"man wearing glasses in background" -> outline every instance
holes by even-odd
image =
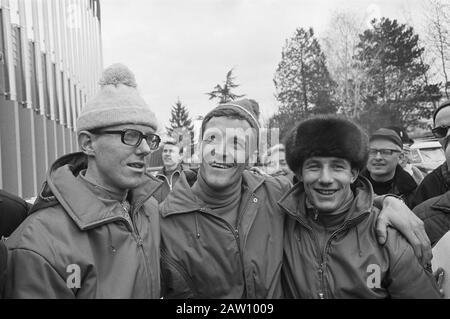
[[[450,190],[450,173],[449,169],[450,159],[450,149],[447,148],[449,139],[450,115],[450,100],[449,100],[442,103],[436,110],[433,115],[433,121],[434,127],[432,130],[433,135],[438,139],[443,148],[445,153],[446,161],[427,175],[417,188],[411,206],[412,208],[433,197],[441,195]]]
[[[369,157],[366,169],[361,174],[368,179],[371,183],[375,194],[379,195],[392,194],[399,196],[408,205],[417,186],[415,181],[399,164],[401,153],[403,148],[403,144],[399,135],[393,130],[385,128],[380,128],[371,135],[369,147]]]
[[[146,174],[145,157],[159,146],[160,138],[156,135],[157,121],[152,111],[138,93],[133,74],[123,65],[115,64],[104,71],[99,92],[89,101],[77,119],[77,133],[80,152],[66,155],[56,161],[50,169],[41,192],[28,217],[5,243],[8,249],[8,261],[4,297],[9,298],[160,298],[159,244],[160,240],[159,219],[157,202],[152,196],[160,185],[159,181]]]

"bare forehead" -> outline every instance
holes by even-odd
[[[347,159],[339,157],[328,157],[316,156],[312,156],[314,157],[309,157],[309,158],[305,160],[304,164],[311,163],[329,164],[334,163],[345,163],[349,165],[350,165],[350,163]]]
[[[450,125],[450,107],[445,107],[439,111],[436,116],[435,122],[435,126]]]

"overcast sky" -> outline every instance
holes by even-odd
[[[245,94],[259,102],[263,118],[267,118],[277,110],[277,105],[274,95],[273,75],[281,58],[281,51],[286,39],[292,36],[296,28],[313,26],[317,36],[321,36],[329,26],[330,17],[335,11],[349,10],[364,13],[369,18],[385,16],[403,21],[407,19],[417,20],[422,7],[421,0],[348,0],[344,1],[338,0],[102,0],[101,5],[104,67],[120,61],[125,64],[135,73],[140,92],[155,112],[159,121],[167,126],[171,108],[179,98],[190,112],[191,117],[203,115],[215,106],[205,93],[212,90],[215,85],[223,82],[227,71],[233,67],[236,81],[240,86],[234,93]]]

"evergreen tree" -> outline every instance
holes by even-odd
[[[337,107],[336,103],[333,99],[335,84],[331,78],[326,65],[326,59],[318,41],[314,36],[314,32],[312,28],[306,30],[301,28],[297,29],[293,37],[287,40],[282,52],[282,58],[277,68],[274,79],[274,83],[276,90],[276,97],[280,105],[278,113],[273,116],[269,121],[269,127],[280,127],[280,138],[283,138],[288,131],[295,123],[311,114],[324,113],[335,113]]]
[[[165,127],[169,135],[184,145],[193,144],[193,134],[194,136],[193,130],[194,128],[188,112],[186,107],[182,105],[182,104],[179,98],[178,100],[172,108],[171,111],[171,118],[169,119],[170,127]],[[189,136],[189,140],[184,140],[184,136]]]
[[[232,90],[238,87],[239,85],[235,83],[235,78],[232,74],[233,70],[233,69],[227,72],[226,79],[223,85],[218,84],[214,87],[213,91],[206,93],[209,97],[209,100],[217,99],[219,103],[224,103],[244,97],[246,95],[239,95],[232,92]]]
[[[420,117],[429,117],[432,111],[432,102],[440,98],[439,84],[428,84],[426,76],[429,66],[423,62],[422,55],[425,49],[419,45],[419,36],[415,34],[413,28],[383,17],[380,21],[372,20],[372,28],[366,30],[360,36],[356,58],[361,64],[366,77],[361,89],[361,97],[363,105],[363,110],[359,119],[362,125],[370,132],[382,126],[396,126],[405,128],[418,123]]]

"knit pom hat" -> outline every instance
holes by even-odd
[[[242,99],[240,100],[227,102],[227,103],[220,104],[206,115],[203,120],[202,125],[202,134],[204,133],[205,127],[207,123],[211,118],[225,116],[225,117],[240,116],[247,120],[252,128],[256,129],[258,135],[260,126],[258,120],[259,115],[260,113],[259,108],[259,104],[255,100],[251,99]]]
[[[156,131],[158,126],[155,115],[146,103],[138,93],[137,86],[134,75],[127,67],[121,64],[114,64],[105,69],[99,82],[100,88],[96,95],[92,97],[81,111],[77,121],[77,132],[84,130],[92,130],[92,129],[124,124],[139,124],[149,126]]]
[[[286,160],[290,169],[296,173],[302,168],[305,160],[311,157],[317,156],[330,157],[337,157],[349,160],[353,168],[361,170],[366,166],[368,155],[368,148],[369,140],[367,134],[355,123],[343,117],[335,115],[317,115],[301,122],[295,127],[291,131],[287,137],[285,144],[286,152]]]

